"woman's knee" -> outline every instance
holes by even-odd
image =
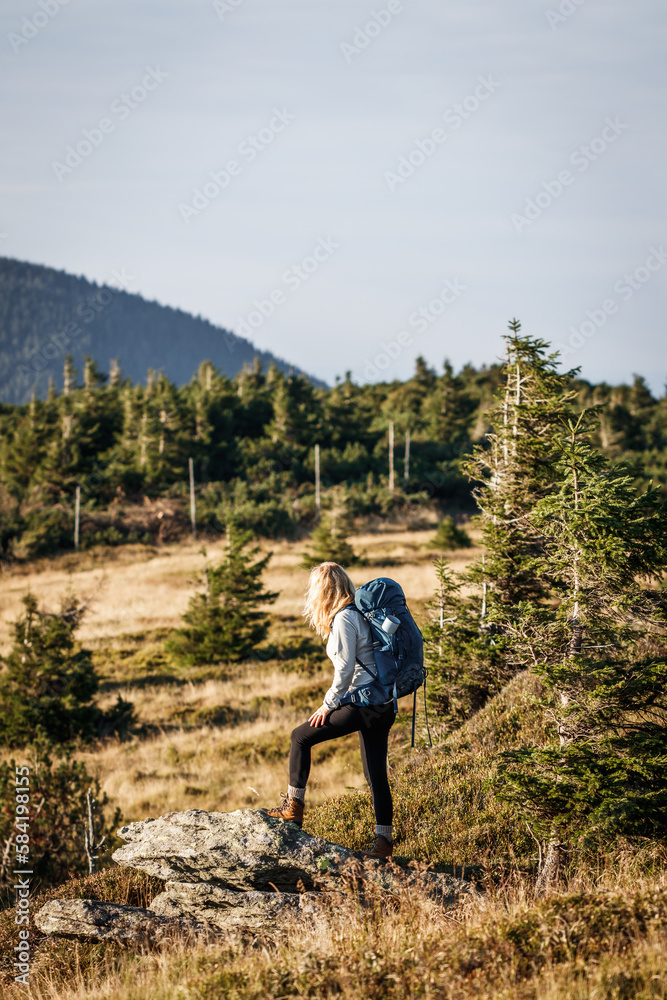
[[[312,727],[306,724],[301,724],[293,729],[291,733],[291,742],[292,746],[303,746],[307,744]]]

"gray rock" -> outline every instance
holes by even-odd
[[[193,809],[167,814],[157,819],[133,823],[118,830],[118,835],[129,843],[114,852],[113,858],[121,866],[136,868],[169,882],[206,883],[228,889],[244,891],[252,890],[297,892],[299,881],[309,890],[318,876],[338,871],[341,863],[353,856],[352,852],[340,846],[302,832],[296,825],[270,818],[260,810],[239,810],[228,814]]]
[[[475,891],[471,883],[445,874],[402,869],[385,861],[371,861],[341,846],[305,833],[293,824],[270,818],[261,810],[241,810],[230,813],[210,813],[195,809],[130,824],[117,832],[128,843],[113,853],[114,861],[123,866],[142,870],[167,882],[165,890],[153,900],[150,909],[88,900],[53,900],[40,909],[34,920],[42,932],[68,938],[153,945],[187,934],[212,938],[224,931],[256,933],[261,927],[280,934],[288,924],[287,918],[302,917],[312,920],[321,912],[321,902],[334,909],[341,898],[341,880],[355,882],[361,904],[376,905],[378,886],[383,904],[399,893],[425,895],[442,905],[453,905],[461,894]]]
[[[251,891],[241,892],[224,888],[208,883],[194,883],[168,882],[163,893],[152,899],[151,911],[164,916],[194,919],[222,929],[233,927],[259,928],[269,924],[274,928],[288,915],[315,915],[316,909],[312,900],[321,893],[290,893]]]
[[[77,940],[110,941],[120,943],[151,946],[184,935],[201,936],[206,931],[201,923],[193,920],[159,915],[149,910],[125,905],[82,899],[57,899],[47,902],[35,915],[35,925],[44,933]]]
[[[445,873],[439,873],[428,870],[420,873],[410,870],[382,867],[378,867],[372,874],[373,881],[390,893],[409,891],[426,896],[444,906],[450,906],[455,905],[461,895],[465,894],[476,893],[475,887],[468,881],[451,876]]]

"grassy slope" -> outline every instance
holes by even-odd
[[[391,778],[396,807],[395,822],[399,856],[451,866],[518,861],[523,865],[530,864],[536,845],[508,807],[500,805],[486,786],[495,773],[494,752],[515,745],[518,739],[545,743],[547,737],[542,712],[536,705],[538,682],[531,675],[523,674],[516,678],[473,719],[439,746],[431,750],[420,750],[411,755],[404,766],[393,771]],[[308,831],[356,849],[367,843],[374,823],[369,792],[361,791],[329,800],[307,817],[306,827]]]
[[[191,594],[198,588],[197,576],[204,563],[197,543],[190,542],[154,550],[139,546],[87,552],[16,568],[4,576],[0,618],[7,622],[20,612],[20,596],[30,588],[46,608],[55,607],[69,586],[80,597],[95,594],[81,629],[81,639],[93,650],[102,685],[100,704],[106,708],[120,694],[135,705],[139,724],[128,741],[109,740],[80,752],[88,768],[99,775],[103,788],[126,821],[192,807],[230,810],[249,806],[276,804],[287,784],[286,763],[290,730],[318,706],[331,677],[322,643],[305,627],[301,614],[307,572],[299,567],[304,542],[263,543],[263,549],[275,551],[265,578],[268,589],[280,591],[280,599],[271,609],[273,624],[268,641],[255,659],[235,666],[215,665],[183,672],[174,668],[164,650],[164,639],[177,624]],[[398,574],[417,605],[427,597],[432,585],[431,552],[424,547],[434,532],[393,530],[353,536],[353,545],[368,560],[353,570],[356,581],[385,573]],[[346,788],[363,788],[364,782],[357,745],[353,738],[316,749],[308,802],[314,806]],[[398,726],[391,740],[394,757],[405,740],[405,730]],[[209,559],[216,559],[220,545],[207,546]],[[7,649],[8,628],[2,637]]]
[[[55,1000],[112,997],[122,1000],[230,997],[239,1000],[293,997],[403,1000],[404,996],[434,1000],[585,1000],[661,1000],[667,996],[667,878],[651,872],[650,859],[628,851],[611,858],[601,871],[576,873],[567,892],[537,904],[530,896],[530,884],[511,861],[530,862],[532,845],[510,813],[500,810],[482,784],[493,771],[492,752],[522,739],[544,739],[542,715],[535,705],[536,681],[527,675],[519,677],[444,746],[409,756],[392,774],[404,855],[443,863],[488,862],[485,893],[464,901],[456,911],[443,911],[414,892],[360,902],[351,886],[343,902],[283,936],[268,932],[257,937],[233,933],[219,945],[183,945],[140,955],[116,947],[42,940],[34,951],[32,997]],[[355,846],[366,838],[370,816],[367,795],[353,792],[331,800],[309,814],[309,830]],[[96,876],[75,881],[46,894],[104,899],[147,905],[160,884],[139,874],[111,869]],[[14,934],[11,911],[0,917],[0,944],[8,955]],[[10,985],[6,961],[0,995],[12,999],[24,994]],[[505,872],[498,874],[498,861],[505,859]]]
[[[362,908],[352,890],[343,905],[282,938],[270,933],[257,940],[233,934],[221,944],[133,954],[116,947],[35,939],[31,996],[43,1000],[116,998],[122,1000],[226,997],[251,1000],[284,997],[404,998],[506,1000],[667,1000],[667,884],[661,852],[615,851],[593,869],[574,872],[567,893],[536,905],[524,872],[535,864],[534,842],[512,813],[497,803],[485,785],[494,772],[493,753],[518,741],[545,741],[544,720],[535,704],[536,680],[526,676],[517,678],[474,719],[436,748],[409,751],[409,704],[393,730],[390,754],[400,855],[448,868],[464,866],[485,882],[487,892],[445,913],[414,894]],[[158,554],[119,553],[118,575],[112,564],[87,634],[103,678],[103,700],[113,701],[119,691],[136,704],[140,724],[129,742],[105,741],[83,755],[127,820],[190,807],[229,809],[268,803],[284,788],[289,730],[319,698],[327,682],[322,647],[313,643],[298,616],[305,575],[297,568],[298,550],[288,545],[279,548],[268,585],[283,592],[265,656],[233,668],[214,667],[179,674],[164,655],[163,641],[193,585],[196,551],[188,545]],[[354,739],[339,741],[315,752],[306,829],[355,848],[367,844],[374,824]],[[391,534],[364,539],[370,560],[355,576],[395,574],[421,602],[428,594],[430,567],[421,536]],[[47,896],[83,896],[145,905],[160,888],[156,881],[112,868],[95,877],[70,881]],[[60,593],[68,570],[76,591],[95,580],[95,566],[82,563],[28,575],[37,596]],[[0,915],[0,950],[10,958],[15,934],[12,910]],[[11,966],[5,961],[0,997],[25,996],[24,988],[11,986]],[[10,580],[9,605],[15,604],[26,575]],[[126,589],[135,577],[138,599]],[[390,557],[403,565],[379,564]]]

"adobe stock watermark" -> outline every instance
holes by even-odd
[[[371,43],[376,38],[394,21],[395,17],[404,11],[403,3],[399,0],[388,0],[386,6],[377,10],[371,10],[369,20],[362,25],[356,24],[351,42],[341,42],[339,47],[345,61],[349,66],[354,56],[361,54]]]
[[[510,220],[515,230],[519,234],[529,227],[556,201],[562,196],[566,189],[576,181],[576,175],[568,168],[559,171],[556,177],[542,182],[541,190],[531,198],[526,199],[523,213],[511,213]],[[599,136],[576,148],[569,156],[569,163],[577,169],[578,174],[583,173],[616,142],[629,126],[617,118],[605,118],[605,124]]]
[[[14,948],[14,957],[15,981],[28,986],[31,960],[30,941],[30,885],[33,874],[33,855],[30,828],[30,815],[29,806],[31,794],[30,769],[27,765],[15,766],[15,789],[14,846],[14,868],[10,872],[17,877],[13,887],[16,891],[16,898],[14,922],[18,929],[18,941]]]
[[[178,207],[180,215],[186,225],[203,211],[229,187],[233,178],[241,175],[245,165],[251,163],[274,142],[275,138],[281,133],[295,120],[296,116],[288,112],[286,108],[274,108],[271,117],[266,125],[240,142],[236,150],[238,158],[231,158],[219,170],[209,171],[209,179],[200,186],[193,189],[192,197],[189,203],[181,202]]]
[[[416,140],[411,150],[407,154],[399,156],[396,169],[385,171],[383,176],[389,190],[393,193],[410,179],[420,167],[424,165],[448,139],[448,133],[439,125],[424,137]],[[475,89],[461,101],[454,104],[443,112],[442,119],[454,132],[458,129],[478,111],[481,106],[500,88],[501,82],[494,79],[492,75],[480,76]]]
[[[73,341],[83,334],[83,326],[90,324],[114,301],[119,292],[126,290],[128,285],[135,280],[133,276],[126,273],[125,268],[119,270],[112,270],[110,279],[114,284],[105,285],[79,303],[73,312],[78,321],[73,319],[51,335],[48,341],[39,349],[35,350],[26,363],[17,365],[17,370],[25,385],[33,385],[36,375],[48,368],[52,361],[67,354]]]
[[[614,282],[613,290],[618,298],[608,297],[597,308],[585,311],[586,319],[577,326],[569,326],[570,334],[567,343],[559,342],[554,345],[563,358],[573,354],[605,326],[610,316],[615,315],[623,305],[631,300],[667,262],[667,250],[661,247],[650,247],[648,255],[642,264],[629,273],[625,274]]]
[[[561,24],[566,22],[587,0],[562,0],[555,10],[551,8],[545,12],[545,16],[550,27],[553,31]]]
[[[233,12],[245,2],[245,0],[212,0],[213,7],[221,21],[224,21],[226,15]]]
[[[19,32],[7,32],[7,38],[13,51],[17,53],[45,28],[59,12],[62,6],[69,4],[70,0],[38,0],[38,9],[29,17],[23,18]]]
[[[468,287],[457,278],[445,280],[438,293],[425,304],[416,309],[409,315],[407,324],[419,334],[423,334],[467,290]],[[408,330],[403,330],[392,340],[380,343],[381,350],[371,358],[366,358],[362,374],[355,380],[360,384],[374,382],[400,357],[404,350],[414,343],[414,334]]]
[[[325,237],[320,237],[312,251],[299,262],[286,269],[281,276],[281,285],[274,288],[262,298],[252,300],[253,309],[244,316],[239,315],[234,333],[240,336],[248,338],[270,318],[278,308],[287,302],[289,293],[297,292],[341,246],[330,236]],[[230,351],[234,349],[231,338],[227,338]]]
[[[150,93],[156,90],[169,74],[158,66],[154,68],[147,66],[146,71],[140,82],[133,86],[129,92],[124,92],[110,104],[110,112],[115,118],[103,117],[95,127],[82,129],[82,137],[75,144],[66,146],[63,161],[55,160],[51,161],[51,167],[57,179],[61,182],[86,160],[91,156],[95,149],[100,147],[108,135],[114,132],[119,122],[125,121],[146,99]]]

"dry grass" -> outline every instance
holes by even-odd
[[[564,895],[536,905],[530,879],[514,870],[500,884],[487,876],[484,894],[471,897],[454,910],[443,910],[416,891],[360,900],[351,887],[344,903],[290,928],[287,934],[233,934],[214,945],[182,943],[168,949],[134,953],[115,947],[47,940],[37,944],[30,991],[5,981],[0,996],[9,1000],[28,995],[35,1000],[211,1000],[269,1000],[290,997],[378,1000],[667,1000],[667,877],[651,877],[630,852],[576,876]],[[197,544],[185,543],[159,551],[138,547],[66,557],[3,575],[0,616],[6,622],[16,617],[28,585],[45,606],[56,606],[68,585],[80,596],[90,595],[103,577],[81,634],[93,649],[103,681],[102,705],[112,702],[118,693],[134,703],[139,725],[128,741],[108,740],[80,753],[126,821],[192,807],[227,810],[273,803],[285,788],[289,730],[317,705],[331,674],[322,647],[306,643],[308,633],[300,618],[306,574],[299,566],[304,543],[262,544],[275,552],[265,582],[280,593],[270,642],[286,647],[275,659],[181,673],[170,666],[163,653],[163,638],[178,622],[203,561]],[[383,574],[397,578],[417,608],[432,595],[432,551],[425,547],[434,532],[393,530],[355,535],[351,542],[365,560],[353,569],[354,582]],[[308,801],[311,807],[364,783],[356,740],[352,737],[316,748]],[[416,782],[414,768],[395,780],[400,809],[411,808],[410,785]],[[405,717],[393,728],[390,761],[405,756]],[[330,803],[318,814],[332,836],[342,804]],[[430,784],[446,785],[446,758],[429,772]],[[477,552],[473,548],[451,554],[453,568],[461,569]],[[499,698],[493,725],[521,700],[507,694],[512,704],[503,708]],[[465,827],[471,820],[457,805],[449,819]],[[6,913],[3,940],[13,940],[12,916]],[[443,840],[445,824],[434,817],[433,834]],[[359,795],[345,800],[354,816]],[[220,546],[209,545],[209,557],[216,558]]]
[[[31,588],[43,606],[55,608],[68,588],[81,597],[94,596],[80,631],[80,639],[95,650],[96,666],[104,682],[100,705],[105,708],[119,695],[134,704],[138,725],[130,741],[108,740],[78,755],[99,778],[103,789],[128,821],[183,808],[230,809],[276,802],[287,784],[286,763],[290,730],[316,708],[330,680],[330,665],[318,640],[290,673],[290,663],[246,663],[232,669],[220,668],[227,676],[196,681],[170,667],[163,651],[163,639],[176,624],[196,587],[203,560],[198,543],[186,542],[156,551],[138,545],[107,551],[108,562],[98,565],[95,553],[85,552],[4,574],[0,611],[5,624],[20,613],[20,597]],[[423,547],[434,533],[389,531],[355,537],[355,547],[402,562],[401,567],[354,567],[357,581],[386,572],[398,576],[410,597],[427,598],[432,588],[431,552]],[[271,610],[275,623],[270,640],[277,642],[309,637],[300,615],[308,572],[300,568],[304,542],[262,543],[261,548],[274,553],[264,580],[267,587],[280,593]],[[356,741],[352,737],[316,750],[308,801],[311,807],[344,790],[365,787]],[[221,555],[221,543],[206,545],[209,560]],[[395,744],[403,744],[402,734],[397,729]]]
[[[31,567],[13,568],[4,572],[0,592],[0,622],[2,626],[2,651],[6,651],[9,638],[8,624],[21,612],[21,597],[31,589],[45,608],[57,608],[63,595],[70,590],[83,599],[94,595],[80,631],[82,641],[109,639],[125,634],[176,626],[191,596],[199,586],[197,578],[204,565],[200,543],[190,541],[160,549],[132,546],[106,551],[106,558],[98,562],[91,553],[69,554],[49,563],[42,561]],[[411,532],[397,531],[354,535],[349,539],[357,552],[365,554],[368,561],[352,568],[351,575],[357,584],[372,576],[397,576],[411,602],[420,602],[429,598],[433,589],[432,551],[424,547],[434,536],[433,530]],[[299,566],[305,542],[263,542],[260,549],[274,553],[264,578],[267,588],[279,592],[279,598],[271,609],[277,616],[300,615],[308,573]],[[455,571],[465,566],[476,553],[474,548],[450,553],[450,560]],[[206,543],[207,557],[213,562],[221,556],[222,542]]]
[[[290,696],[297,695],[297,705],[311,696],[310,705],[314,711],[329,681],[328,674],[316,673],[305,685],[303,676],[271,670],[260,673],[252,663],[231,680],[208,680],[200,684],[166,685],[120,689],[122,696],[133,701],[141,723],[148,723],[158,731],[147,737],[134,737],[129,742],[108,741],[91,752],[78,754],[99,777],[104,790],[128,820],[193,807],[216,810],[275,804],[288,783],[286,763],[290,730],[307,717],[308,709],[289,705]],[[353,737],[314,750],[312,779],[309,785],[309,805],[316,805],[345,788],[363,788],[364,782],[357,745]],[[227,711],[228,724],[196,726],[197,714],[203,710],[215,714],[216,707]],[[194,717],[195,725],[186,725]]]
[[[109,997],[118,1000],[160,1000],[226,998],[237,1000],[277,1000],[290,997],[354,1000],[575,1000],[664,1000],[667,994],[667,880],[649,881],[631,869],[615,871],[613,891],[581,878],[564,893],[537,904],[532,898],[530,885],[515,875],[501,885],[488,884],[486,893],[464,899],[455,909],[444,909],[416,888],[387,894],[366,884],[362,898],[351,880],[333,908],[324,901],[317,916],[295,921],[285,931],[245,935],[234,931],[215,944],[180,943],[163,950],[130,954],[112,946],[66,945],[49,942],[36,957],[30,995],[36,1000],[89,1000]],[[7,985],[1,995],[9,1000],[23,994]]]

